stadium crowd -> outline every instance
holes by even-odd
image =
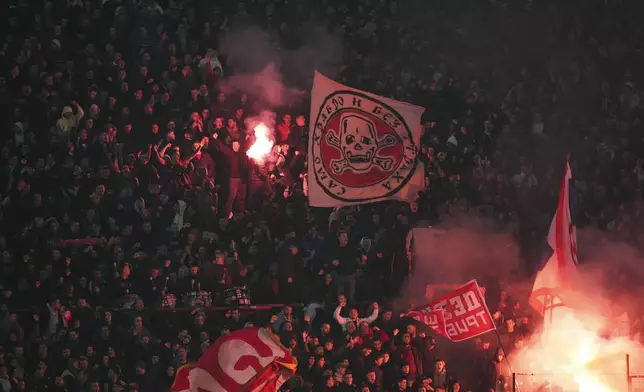
[[[509,391],[509,370],[494,337],[483,336],[465,349],[437,339],[424,327],[398,317],[401,310],[390,307],[411,270],[405,240],[408,230],[420,221],[436,223],[459,207],[483,215],[517,236],[527,277],[543,259],[543,243],[558,191],[559,172],[566,151],[571,151],[578,224],[592,224],[641,247],[642,183],[644,179],[641,80],[643,37],[637,1],[507,1],[320,1],[256,0],[222,3],[199,0],[17,0],[7,4],[1,53],[0,108],[3,122],[0,189],[0,391],[161,391],[169,389],[178,366],[194,361],[220,335],[245,326],[268,325],[299,358],[298,374],[282,389],[324,391]],[[298,29],[313,21],[343,38],[343,59],[333,76],[348,85],[427,107],[421,149],[427,187],[412,206],[393,201],[337,210],[313,209],[306,204],[307,102],[274,109],[250,92],[225,93],[219,86],[235,70],[227,69],[226,53],[218,53],[217,41],[232,26],[259,25],[284,46],[297,47]],[[488,289],[488,301],[507,351],[521,344],[534,326],[523,306],[500,289]],[[276,147],[261,165],[244,154],[254,136],[244,120],[265,110],[278,111]],[[245,311],[248,290],[252,304],[285,304]]]

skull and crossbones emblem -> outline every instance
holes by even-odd
[[[350,169],[356,172],[367,172],[374,164],[384,171],[389,171],[394,163],[394,159],[390,158],[385,158],[377,156],[378,152],[384,148],[395,145],[399,142],[396,137],[389,134],[379,140],[377,136],[375,126],[371,120],[361,115],[352,113],[342,117],[340,123],[340,128],[336,136],[336,131],[332,129],[326,134],[326,142],[341,151],[342,159],[331,160],[331,169],[336,174],[342,174],[345,170]]]

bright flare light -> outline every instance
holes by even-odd
[[[254,127],[254,132],[255,140],[254,142],[247,151],[247,156],[254,160],[256,162],[261,164],[269,153],[270,153],[273,147],[274,143],[270,138],[270,130],[264,123],[260,123]]]
[[[510,359],[517,372],[534,375],[516,377],[521,392],[534,392],[539,390],[538,386],[546,382],[560,387],[566,392],[621,392],[627,390],[626,353],[631,355],[631,365],[640,353],[640,346],[626,337],[605,338],[600,336],[605,323],[601,317],[596,315],[582,317],[567,308],[559,308],[554,310],[551,324],[546,326],[543,331],[535,336],[530,343],[513,355]]]

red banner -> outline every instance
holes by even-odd
[[[480,289],[476,281],[472,280],[466,284],[434,300],[428,305],[406,312],[403,316],[411,317],[431,327],[438,333],[454,342],[462,341],[473,338],[489,331],[495,330],[495,325]]]
[[[442,310],[434,310],[429,307],[424,308],[419,310],[412,310],[400,316],[411,317],[417,321],[427,325],[431,327],[435,331],[439,334],[443,336],[448,337],[445,330],[445,323],[444,314]]]
[[[202,356],[196,364],[187,365],[179,369],[175,378],[171,391],[176,392],[191,392],[195,391],[216,392],[255,392],[259,391],[274,392],[295,373],[297,366],[297,361],[279,342],[275,336],[266,329],[248,328],[233,332],[218,339]]]

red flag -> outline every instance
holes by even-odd
[[[248,328],[233,332],[218,339],[202,356],[196,364],[190,364],[180,368],[170,391],[179,392],[274,392],[295,373],[297,366],[297,360],[280,344],[278,339],[268,330],[263,328]]]
[[[445,330],[445,325],[444,314],[442,310],[435,310],[430,307],[431,305],[426,307],[419,310],[411,310],[406,313],[402,314],[401,317],[409,317],[429,326],[440,335],[444,336],[449,338]]]
[[[411,317],[430,326],[439,334],[455,342],[466,340],[496,329],[495,324],[483,297],[481,290],[476,281],[472,280],[466,284],[434,300],[429,304],[420,308],[410,311],[402,315]]]
[[[529,301],[531,305],[541,313],[545,308],[563,305],[563,292],[570,288],[571,282],[577,277],[577,251],[576,228],[573,223],[571,203],[572,199],[570,183],[572,179],[570,167],[567,161],[561,186],[557,210],[552,220],[548,237],[548,243],[554,252],[542,270],[538,272]]]

